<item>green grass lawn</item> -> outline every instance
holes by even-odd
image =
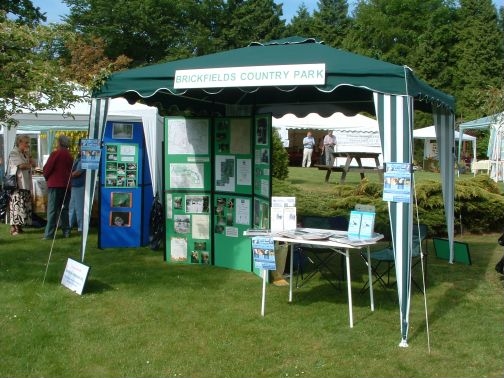
[[[207,266],[166,264],[163,260],[163,252],[142,248],[98,250],[95,229],[91,233],[85,262],[91,269],[84,294],[80,297],[60,284],[67,258],[80,259],[80,238],[56,239],[50,260],[51,242],[41,241],[42,229],[27,229],[25,234],[12,238],[8,233],[8,226],[0,223],[1,339],[0,377],[350,377],[502,377],[504,370],[504,321],[503,280],[493,269],[502,253],[495,234],[480,236],[464,235],[463,240],[470,244],[473,265],[450,264],[436,258],[429,248],[427,301],[431,352],[428,351],[423,295],[415,290],[412,295],[410,319],[409,348],[399,348],[400,330],[396,290],[375,287],[375,312],[370,311],[368,293],[359,294],[366,277],[366,267],[357,253],[351,259],[354,320],[354,329],[349,329],[346,287],[336,290],[318,275],[294,293],[294,303],[288,303],[288,288],[267,286],[266,317],[261,317],[261,281],[255,274]]]

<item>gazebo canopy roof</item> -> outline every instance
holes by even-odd
[[[414,76],[412,70],[405,66],[399,66],[327,46],[311,38],[292,37],[282,40],[272,41],[266,44],[252,43],[247,47],[114,73],[93,96],[98,97],[125,97],[132,103],[140,100],[149,105],[160,105],[166,109],[173,105],[182,110],[187,108],[204,109],[214,112],[225,105],[249,105],[260,108],[283,104],[282,111],[273,110],[273,114],[278,117],[288,112],[303,116],[311,112],[327,115],[340,111],[353,114],[362,111],[374,113],[372,92],[411,96],[415,98],[415,108],[431,112],[431,104],[454,109],[453,97],[436,90]],[[289,85],[289,81],[275,83],[274,78],[279,77],[284,69],[295,65],[321,65],[325,67],[321,83]],[[258,66],[264,75],[270,75],[264,84],[255,85],[242,82],[237,86],[224,74],[233,69],[251,76]],[[190,72],[194,87],[180,86],[180,75],[184,72]],[[221,76],[213,76],[209,79],[204,74]]]

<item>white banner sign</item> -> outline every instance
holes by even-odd
[[[176,70],[174,84],[174,89],[207,88],[240,87],[283,86],[310,85],[321,85],[325,84],[325,63],[318,64],[282,65],[261,66],[231,67],[201,69],[185,70]]]

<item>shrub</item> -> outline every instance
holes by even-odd
[[[288,154],[284,147],[279,134],[277,130],[273,128],[272,139],[272,170],[271,174],[273,178],[276,178],[280,180],[285,180],[288,176],[288,165],[289,159]]]

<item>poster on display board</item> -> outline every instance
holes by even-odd
[[[106,155],[106,176],[105,187],[128,187],[130,188],[138,186],[138,146],[135,144],[128,144],[108,143],[105,145]]]
[[[101,154],[101,149],[100,140],[96,139],[81,139],[81,163],[82,169],[97,170],[99,169],[99,166]]]
[[[409,163],[403,163],[389,162],[385,164],[384,180],[383,199],[385,201],[395,202],[412,203],[412,165]]]

